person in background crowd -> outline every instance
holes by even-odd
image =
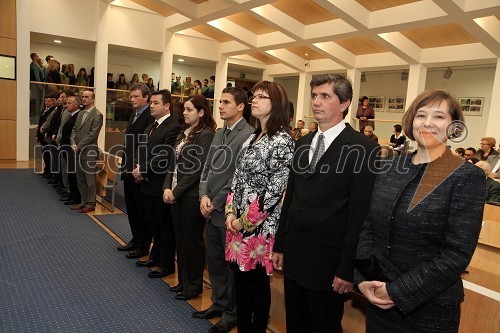
[[[57,86],[52,85],[49,83],[61,84],[60,69],[60,62],[53,58],[49,61],[48,66],[48,71],[46,81],[50,85],[47,85],[47,92],[50,93],[57,92],[60,88]]]
[[[139,77],[137,73],[134,73],[130,82],[130,86],[133,86],[131,85],[135,84],[139,83]]]
[[[174,82],[172,82],[171,87],[171,91],[172,95],[181,95],[182,84],[181,83],[181,76],[179,75],[177,75]]]
[[[361,99],[361,103],[358,107],[356,114],[356,118],[360,119],[359,120],[359,128],[360,132],[363,132],[365,126],[370,125],[374,130],[375,128],[374,121],[368,120],[370,119],[374,119],[375,117],[375,112],[372,106],[370,105],[369,104],[369,100],[367,96],[363,96]]]
[[[92,67],[90,73],[90,75],[88,75],[89,82],[89,86],[92,87],[94,87],[94,69],[95,71],[94,67]]]
[[[215,76],[210,76],[210,83],[206,91],[206,95],[204,95],[208,98],[214,98],[215,82]]]
[[[477,153],[476,149],[472,147],[469,147],[465,149],[465,153],[464,156],[465,160],[474,164],[478,161],[478,159],[474,157]]]
[[[495,138],[491,137],[484,137],[482,138],[481,139],[481,144],[480,142],[481,149],[478,150],[475,157],[479,160],[483,161],[487,160],[489,156],[499,155],[499,152],[495,150],[496,142]]]
[[[103,124],[103,114],[94,106],[95,100],[94,91],[86,90],[82,94],[82,104],[85,108],[78,115],[70,137],[71,145],[75,153],[77,162],[76,167],[76,173],[78,186],[81,197],[81,202],[71,207],[74,210],[79,210],[80,213],[87,213],[95,210],[96,190],[96,178],[95,176],[97,169],[96,163],[99,156],[99,151],[97,142],[100,131]]]
[[[152,78],[148,78],[146,86],[150,89],[151,92],[154,92],[156,90],[154,84],[152,83],[154,83]]]
[[[232,262],[235,280],[238,332],[265,333],[268,324],[271,296],[269,275],[273,272],[271,257],[273,251],[274,239],[280,215],[282,198],[288,177],[293,156],[295,142],[290,135],[289,122],[288,98],[285,89],[279,83],[260,81],[253,86],[252,116],[259,120],[260,128],[244,142],[238,161],[230,190],[226,202],[226,261]],[[247,256],[254,251],[256,256]]]
[[[373,129],[372,127],[368,125],[369,126],[365,126],[364,131],[364,135],[369,138],[373,140],[377,143],[378,143],[378,137],[373,133]]]
[[[115,89],[115,84],[113,80],[113,73],[107,73],[107,89]]]
[[[184,130],[179,135],[175,146],[176,162],[172,172],[168,173],[163,186],[163,198],[164,202],[171,205],[176,244],[178,275],[179,284],[170,289],[178,293],[174,299],[181,300],[187,300],[201,295],[203,291],[203,276],[205,257],[205,243],[204,238],[205,220],[199,209],[199,185],[201,174],[215,131],[216,125],[206,97],[202,95],[195,95],[188,98],[184,103]]]
[[[206,95],[206,91],[207,91],[209,86],[208,85],[208,81],[209,83],[208,79],[204,79],[203,82],[202,91],[203,95]]]
[[[461,275],[468,266],[477,243],[482,221],[486,190],[485,173],[452,153],[446,144],[448,138],[455,138],[446,131],[453,121],[464,121],[459,102],[445,91],[436,89],[428,89],[417,96],[403,116],[404,132],[419,145],[416,153],[402,156],[394,160],[387,171],[378,175],[372,196],[369,214],[365,221],[360,235],[357,253],[358,257],[377,256],[381,262],[388,261],[384,266],[393,278],[379,274],[374,276],[368,271],[356,273],[355,282],[370,304],[367,311],[366,332],[408,333],[421,332],[458,332],[460,320],[460,303],[465,299]]]
[[[193,84],[193,89],[191,95],[192,96],[196,95],[200,95],[204,92],[203,91],[201,87],[201,81],[199,80],[195,80]]]
[[[244,107],[248,102],[247,94],[240,88],[225,88],[219,100],[219,110],[221,119],[227,124],[215,134],[202,174],[199,187],[201,213],[207,221],[206,226],[206,243],[207,263],[212,289],[212,305],[204,310],[194,312],[192,317],[202,319],[209,319],[222,316],[222,319],[208,331],[212,333],[228,332],[235,326],[237,321],[234,286],[234,275],[229,265],[225,260],[226,230],[224,209],[227,196],[231,187],[231,180],[234,173],[236,159],[239,154],[243,142],[256,130],[247,123],[243,116]]]
[[[190,76],[186,76],[185,82],[181,87],[181,92],[182,96],[186,97],[191,95],[194,87],[192,83],[191,82],[191,78]]]
[[[396,124],[395,126],[394,124],[394,134],[391,135],[390,140],[390,146],[395,150],[399,152],[403,151],[406,138],[402,133],[402,127],[400,124]]]
[[[42,106],[42,101],[44,92],[44,88],[42,84],[30,83],[30,117],[34,117],[38,115],[41,110]],[[39,57],[37,53],[31,53],[30,57],[32,61],[30,64],[30,81],[43,82],[44,80],[43,73],[41,68],[38,64]]]
[[[135,170],[139,144],[141,141],[141,136],[145,136],[145,129],[153,123],[155,119],[151,116],[150,105],[149,104],[151,93],[148,87],[141,83],[132,85],[129,92],[129,99],[134,111],[129,120],[126,129],[121,168],[121,179],[123,183],[126,209],[131,232],[132,238],[126,245],[117,247],[117,251],[128,251],[126,257],[130,259],[140,258],[148,254],[152,238],[152,231],[148,222],[146,210],[140,182],[136,182],[132,174],[134,168]],[[140,267],[151,267],[143,262],[137,261],[136,265]],[[125,77],[122,73],[119,79],[126,83]]]
[[[486,200],[486,204],[500,205],[500,182],[495,181],[491,176],[491,167],[489,163],[485,161],[478,161],[475,165],[479,167],[484,171],[486,178],[487,193]]]
[[[89,83],[86,71],[86,69],[81,67],[77,75],[76,80],[77,82],[75,83],[79,86],[88,86]]]
[[[50,169],[50,154],[46,148],[47,144],[45,137],[45,131],[43,128],[43,126],[46,122],[48,118],[51,114],[56,108],[55,104],[56,100],[55,95],[52,94],[45,96],[44,100],[45,108],[42,112],[39,118],[38,125],[36,132],[36,138],[41,147],[42,154],[42,158],[44,163],[44,170],[42,174],[43,178],[52,178],[52,173]]]
[[[311,122],[308,128],[310,133],[316,133],[318,129],[318,123],[314,121],[312,122]]]
[[[371,193],[375,180],[375,159],[381,147],[354,129],[344,120],[352,99],[352,85],[346,77],[338,74],[323,74],[314,76],[310,83],[312,112],[320,127],[316,133],[307,135],[297,141],[294,157],[275,241],[272,257],[274,269],[283,270],[286,313],[286,325],[288,333],[318,332],[341,333],[342,329],[341,323],[344,307],[344,294],[353,290],[353,263],[360,229],[368,211]]]
[[[302,120],[298,120],[296,124],[296,128],[293,129],[293,139],[296,141],[302,137],[302,129],[304,128],[305,124],[306,123]]]
[[[63,64],[61,68],[60,76],[62,85],[63,84],[69,84],[69,77],[67,71],[68,64]]]
[[[148,80],[149,78],[148,74],[142,74],[141,79],[142,77],[142,83],[146,84],[146,85],[148,84]]]
[[[465,149],[461,147],[455,149],[455,153],[462,158],[466,159],[465,158]]]
[[[74,74],[75,68],[74,64],[68,64],[68,70],[69,84],[72,85],[77,85],[76,75]]]
[[[45,82],[48,82],[48,73],[49,69],[48,67],[50,60],[54,58],[53,56],[49,55],[47,55],[45,59],[46,62],[45,65],[42,66],[42,70]]]
[[[115,85],[115,88],[119,90],[130,90],[130,88],[129,84],[126,79],[125,75],[122,72],[119,76],[119,78]],[[128,100],[129,94],[125,92],[118,92],[117,97],[117,99],[122,100]]]

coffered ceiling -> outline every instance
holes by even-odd
[[[230,57],[249,57],[255,61],[268,65],[280,63],[298,71],[304,71],[304,61],[333,64],[346,68],[366,68],[378,63],[382,66],[398,65],[402,66],[421,63],[431,67],[441,66],[445,63],[495,63],[500,56],[500,0],[277,0],[131,0],[147,9],[166,17],[166,28],[172,32],[215,40],[221,44],[221,52]]]

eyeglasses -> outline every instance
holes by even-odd
[[[250,102],[253,102],[253,100],[257,100],[258,101],[264,99],[271,99],[269,98],[271,97],[260,94],[256,94],[258,95],[253,95],[253,96],[249,98]]]

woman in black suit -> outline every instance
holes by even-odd
[[[463,118],[460,105],[456,99],[443,90],[429,89],[418,95],[403,117],[403,127],[409,138],[419,143],[416,154],[402,156],[394,160],[388,171],[378,176],[371,199],[370,210],[361,232],[357,254],[359,258],[377,252],[393,263],[396,277],[390,281],[375,277],[368,278],[368,272],[356,272],[355,283],[371,303],[367,312],[367,332],[458,332],[460,317],[460,305],[464,297],[461,275],[468,265],[476,246],[481,226],[485,195],[485,178],[480,169],[453,154],[446,146],[447,139],[453,139],[460,135]]]
[[[176,162],[173,171],[168,174],[163,187],[164,191],[163,199],[165,203],[172,205],[172,215],[175,233],[179,284],[170,290],[178,293],[174,299],[185,300],[190,299],[201,294],[203,290],[203,275],[205,254],[204,249],[204,239],[203,235],[205,224],[205,220],[199,209],[199,193],[198,189],[202,170],[215,132],[216,124],[212,116],[207,99],[202,95],[194,95],[185,101],[183,110],[185,128],[179,135],[175,146]]]

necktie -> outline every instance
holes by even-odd
[[[140,114],[137,112],[136,112],[132,121],[132,124],[135,123],[135,122],[139,116]]]
[[[158,126],[158,122],[156,121],[155,121],[150,131],[149,136],[151,136],[154,132]]]
[[[317,163],[323,154],[325,150],[324,141],[324,137],[323,133],[320,133],[318,139],[317,144],[313,154],[309,168],[310,171],[313,171],[315,168]]]
[[[89,111],[85,111],[82,117],[82,124],[84,122],[89,113]]]
[[[224,144],[225,141],[229,135],[231,131],[229,128],[226,128],[223,134],[223,136],[222,140],[221,145]]]

